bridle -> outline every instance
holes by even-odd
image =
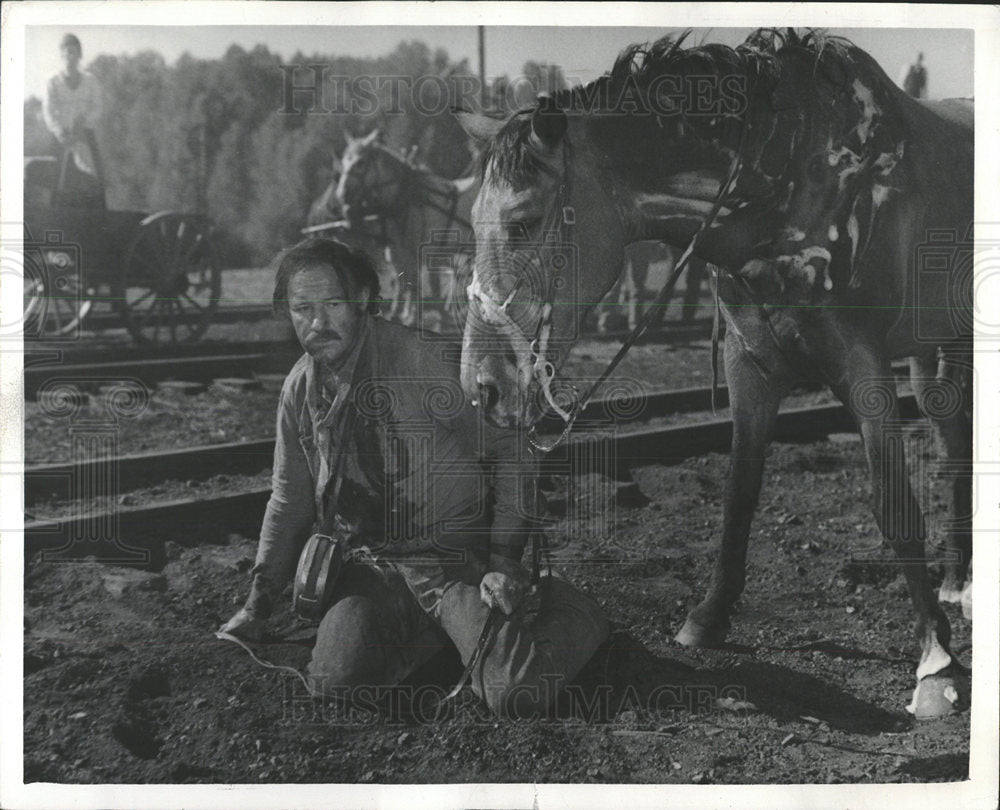
[[[660,308],[668,301],[681,274],[686,267],[701,237],[716,219],[724,203],[736,186],[742,170],[746,131],[745,121],[740,132],[739,145],[732,158],[726,179],[721,185],[709,212],[693,236],[655,300],[598,378],[581,398],[573,385],[574,403],[567,409],[559,405],[552,391],[555,370],[547,355],[551,335],[555,295],[560,282],[559,272],[568,265],[568,258],[556,253],[552,261],[552,268],[533,339],[529,340],[507,310],[524,279],[524,269],[503,302],[499,304],[482,289],[475,275],[468,289],[470,303],[477,302],[485,317],[507,336],[514,348],[518,366],[518,378],[525,383],[523,390],[528,390],[532,376],[538,384],[549,406],[565,422],[561,434],[547,443],[539,439],[535,425],[528,431],[528,439],[535,448],[548,453],[566,439],[579,415],[635,343],[659,314]],[[562,137],[562,174],[558,192],[546,214],[543,230],[543,239],[552,233],[558,233],[558,246],[569,245],[576,222],[574,209],[570,203],[570,168],[571,146],[567,134]],[[713,333],[713,371],[716,363],[719,334],[719,311],[718,288],[716,284],[716,312]]]
[[[446,224],[442,230],[449,230],[456,224],[466,231],[471,231],[472,223],[457,214],[460,194],[456,186],[450,182],[448,190],[444,191],[424,182],[425,173],[410,159],[381,144],[375,143],[367,147],[387,157],[400,170],[387,178],[379,168],[379,163],[374,154],[365,156],[364,170],[360,182],[362,192],[357,205],[363,214],[395,218],[405,225],[404,213],[414,199],[446,216]],[[383,196],[382,192],[395,186],[399,187],[394,197]]]
[[[361,191],[360,197],[355,205],[364,213],[387,214],[394,213],[398,207],[398,202],[403,196],[403,187],[406,183],[404,174],[386,176],[374,154],[366,154],[363,159],[363,171],[359,183]],[[407,165],[405,159],[380,144],[370,144],[365,147],[389,156],[393,161],[405,169]],[[393,202],[386,202],[380,193],[397,185],[401,187]],[[345,173],[344,184],[347,189],[347,176],[356,177]]]

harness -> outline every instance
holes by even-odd
[[[366,165],[361,184],[363,191],[359,204],[363,211],[372,211],[374,216],[386,216],[396,219],[404,230],[406,225],[404,213],[410,207],[409,202],[416,197],[422,204],[444,215],[447,219],[443,230],[448,230],[456,223],[469,232],[473,229],[471,222],[457,214],[460,192],[451,182],[447,190],[442,190],[423,182],[425,174],[411,161],[383,145],[373,143],[372,148],[387,156],[402,169],[402,177],[383,179],[372,176],[377,170],[377,164],[373,161]],[[399,191],[392,202],[385,203],[377,193],[390,188],[394,185],[399,185]],[[416,196],[410,191],[417,191]]]
[[[598,390],[657,316],[659,308],[668,301],[681,274],[686,267],[701,237],[716,219],[724,203],[735,187],[743,167],[743,155],[746,129],[745,124],[741,131],[739,146],[731,161],[725,181],[721,184],[711,209],[696,231],[652,305],[625,340],[613,359],[581,398],[573,386],[574,403],[567,408],[561,407],[551,390],[556,371],[547,356],[551,336],[555,294],[562,282],[559,274],[569,263],[567,257],[557,253],[553,258],[547,289],[533,339],[529,340],[506,310],[525,279],[523,271],[502,303],[498,303],[483,290],[476,278],[470,285],[468,292],[470,301],[477,301],[485,315],[510,339],[518,362],[518,372],[526,387],[532,377],[536,380],[549,406],[565,422],[561,434],[548,443],[542,442],[533,426],[527,437],[536,449],[548,453],[567,437],[580,413],[591,401]],[[562,150],[563,171],[557,196],[546,215],[542,239],[555,232],[559,245],[569,244],[576,214],[570,203],[569,171],[571,148],[568,138],[564,136]],[[717,353],[720,326],[718,288],[716,284],[713,336],[713,379],[712,392],[713,410],[717,385]]]

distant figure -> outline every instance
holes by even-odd
[[[43,106],[43,115],[47,127],[72,158],[65,167],[60,201],[64,204],[83,205],[104,205],[103,176],[94,131],[101,115],[102,100],[100,84],[92,74],[79,68],[82,57],[82,45],[74,34],[66,34],[60,42],[60,52],[64,68],[49,79]]]
[[[927,98],[927,72],[923,64],[924,54],[918,53],[916,62],[905,68],[905,73],[901,83],[904,90],[907,94],[914,98],[923,99]]]

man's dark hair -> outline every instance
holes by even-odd
[[[370,293],[370,301],[367,307],[368,314],[377,314],[380,310],[380,283],[373,263],[366,254],[339,241],[312,236],[289,249],[280,259],[276,273],[272,305],[273,311],[279,317],[288,317],[288,288],[291,278],[299,271],[313,268],[328,269],[336,274],[351,300],[358,301],[366,290]]]
[[[73,46],[82,54],[82,46],[80,41],[73,33],[67,33],[62,38],[60,42],[60,49]]]

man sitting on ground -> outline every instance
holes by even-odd
[[[534,463],[520,435],[488,425],[460,392],[457,361],[442,360],[443,344],[422,340],[419,332],[378,318],[378,278],[368,258],[340,242],[313,238],[290,249],[278,266],[273,300],[276,313],[290,318],[305,353],[287,376],[280,399],[271,496],[263,524],[248,602],[221,630],[249,639],[260,639],[263,623],[292,576],[304,545],[319,523],[338,526],[352,547],[336,581],[331,605],[322,617],[308,672],[314,694],[343,695],[353,687],[396,685],[445,645],[452,642],[466,665],[473,659],[491,608],[502,614],[496,633],[472,670],[473,689],[497,714],[525,716],[544,710],[553,701],[558,684],[573,678],[608,634],[608,625],[598,605],[559,577],[542,577],[540,604],[531,619],[521,607],[531,579],[520,560],[533,524]]]

